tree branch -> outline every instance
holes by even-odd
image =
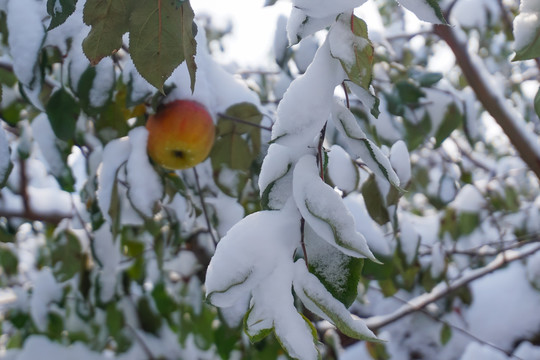
[[[494,93],[490,85],[486,81],[475,64],[467,49],[467,44],[459,39],[455,31],[452,27],[444,25],[434,25],[434,33],[447,43],[454,54],[457,62],[460,67],[465,78],[475,93],[477,98],[486,110],[495,120],[499,124],[522,159],[527,165],[536,175],[540,180],[540,155],[529,141],[518,124],[515,121],[512,114],[506,109],[504,101]]]
[[[511,262],[525,258],[535,253],[540,250],[540,244],[535,244],[527,249],[519,251],[507,251],[500,254],[489,264],[481,268],[476,269],[456,280],[446,283],[441,283],[434,288],[431,292],[421,295],[411,300],[405,305],[399,308],[391,314],[371,317],[365,320],[369,328],[373,330],[377,330],[394,322],[406,316],[422,309],[428,305],[446,296],[460,288],[467,285],[473,281],[497,270]]]

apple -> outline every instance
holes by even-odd
[[[203,105],[191,100],[176,100],[162,106],[155,114],[149,117],[146,126],[148,133],[147,151],[153,161],[165,168],[173,170],[193,167],[206,159],[212,147],[215,136],[215,128],[212,117]]]

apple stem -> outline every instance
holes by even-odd
[[[199,195],[202,209],[206,223],[208,232],[210,235],[215,246],[217,246],[217,241],[212,230],[212,226],[211,225],[206,207],[202,193],[200,185],[198,173],[195,166],[194,168],[193,166],[193,171],[195,176],[195,180],[198,194]]]

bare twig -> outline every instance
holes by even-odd
[[[200,199],[201,205],[208,231],[213,241],[214,245],[217,245],[217,241],[213,233],[211,224],[209,218],[205,202],[202,193],[199,180],[198,173],[195,167],[193,169],[194,172],[196,185],[198,194]]]
[[[126,324],[128,329],[132,332],[135,337],[136,340],[139,344],[149,360],[154,360],[156,359],[153,355],[147,344],[146,344],[142,338],[137,332],[130,324]]]
[[[222,117],[222,118],[240,123],[258,128],[269,131],[272,131],[272,129],[273,128],[262,125],[250,122],[240,118],[235,117],[222,113],[218,113],[218,116]]]

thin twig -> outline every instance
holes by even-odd
[[[262,125],[250,122],[240,118],[235,117],[222,113],[218,113],[218,116],[223,118],[229,120],[259,128],[264,130],[271,131],[273,130],[271,129],[273,128]]]
[[[327,123],[325,123],[320,133],[318,145],[317,150],[317,161],[319,165],[320,171],[320,176],[323,181],[324,181],[324,166],[323,145],[326,131]]]
[[[305,233],[305,220],[302,216],[300,223],[301,239],[301,245],[303,253],[306,266],[309,269],[308,257],[304,239]]]
[[[487,265],[481,268],[476,269],[456,280],[446,283],[441,283],[434,288],[431,292],[421,295],[411,300],[405,305],[399,308],[392,313],[380,316],[374,316],[366,319],[366,323],[371,330],[376,330],[388,325],[406,316],[422,309],[428,305],[438,300],[447,296],[458,289],[467,285],[475,280],[495,271],[509,263],[529,256],[540,250],[540,244],[536,244],[528,249],[520,251],[508,251],[509,254],[500,255]]]
[[[130,324],[126,324],[127,328],[134,334],[135,338],[139,344],[149,360],[154,360],[156,359],[153,355],[151,351],[148,346],[137,332]]]
[[[459,332],[481,344],[486,345],[505,354],[505,355],[510,356],[518,360],[524,360],[499,347],[494,344],[484,340],[478,337],[465,329],[462,328],[442,319],[432,314],[425,309],[421,309],[418,311],[429,317],[435,321],[445,325]],[[395,295],[390,296],[400,302],[404,304],[409,304],[406,300],[399,297]],[[369,290],[375,290],[381,292],[381,290],[373,286],[369,286]]]
[[[201,203],[202,210],[204,215],[208,230],[209,233],[213,241],[214,245],[217,245],[217,241],[213,233],[207,210],[202,193],[199,180],[198,173],[195,166],[193,168],[197,190]]]

